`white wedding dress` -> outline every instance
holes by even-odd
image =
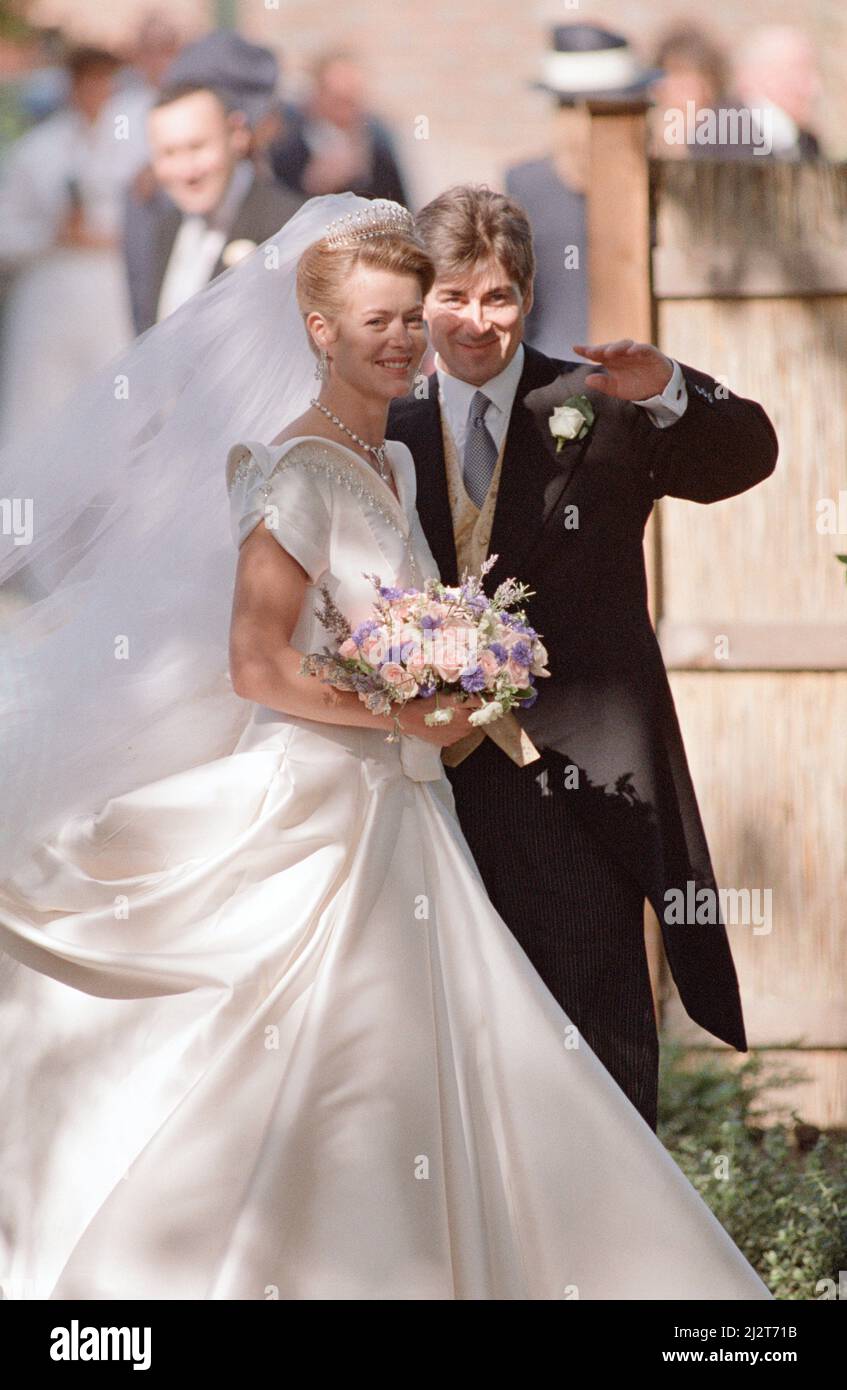
[[[77,818],[0,888],[0,944],[21,962],[0,994],[5,1055],[0,1278],[8,1298],[449,1300],[454,1299],[770,1299],[771,1294],[630,1102],[576,1031],[490,903],[459,827],[439,752],[419,739],[389,743],[382,732],[306,721],[257,706],[233,754],[116,797],[94,818]],[[364,573],[404,586],[436,571],[415,510],[415,472],[405,445],[388,444],[401,500],[358,455],[312,436],[276,445],[236,444],[228,456],[234,537],[239,543],[272,507],[278,538],[353,622],[367,617],[374,592]],[[328,640],[314,613],[319,589],[310,586],[292,644],[306,653]]]

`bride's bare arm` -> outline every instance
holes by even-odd
[[[261,521],[244,541],[239,552],[230,629],[229,664],[233,688],[239,696],[287,714],[326,723],[389,730],[393,727],[393,717],[372,715],[354,693],[336,690],[314,677],[300,674],[301,653],[289,645],[310,582],[305,572]],[[473,706],[457,706],[451,723],[430,728],[424,724],[424,715],[436,706],[433,699],[412,701],[400,717],[406,731],[445,747],[469,733],[468,716]]]

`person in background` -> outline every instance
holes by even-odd
[[[767,134],[774,158],[786,160],[813,160],[821,157],[820,141],[814,131],[817,104],[821,90],[816,53],[812,42],[802,30],[789,25],[768,25],[750,32],[737,55],[735,65],[735,84],[744,105],[751,111],[754,121],[767,122]]]
[[[349,190],[364,197],[390,199],[407,206],[408,200],[390,133],[379,119],[367,111],[364,73],[352,53],[335,49],[322,55],[312,70],[313,88],[303,111],[289,116],[287,133],[272,146],[269,153],[273,169],[280,181],[297,189],[307,197]]]
[[[555,105],[549,153],[508,168],[505,177],[505,190],[527,210],[532,228],[537,267],[533,306],[526,319],[525,340],[533,347],[553,357],[574,356],[572,346],[589,338],[589,311],[587,265],[586,188],[589,174],[589,117],[586,102],[592,97],[613,101],[642,95],[659,74],[642,68],[623,37],[593,25],[580,23],[557,26],[551,32],[551,49],[545,54],[541,80],[531,85],[552,97]]]
[[[84,46],[67,55],[70,99],[67,107],[46,118],[23,135],[9,150],[0,178],[0,266],[13,277],[6,306],[0,385],[0,434],[5,442],[66,401],[76,386],[132,340],[132,324],[119,246],[122,203],[129,174],[125,145],[116,137],[109,106],[121,60],[115,54]]]
[[[29,99],[33,75],[39,70],[44,51],[42,36],[18,17],[0,9],[0,155],[35,122]],[[62,69],[62,80],[66,76]]]
[[[674,141],[667,138],[666,112],[687,112],[689,101],[695,112],[716,111],[723,107],[739,107],[740,101],[728,93],[728,59],[720,45],[695,24],[683,23],[673,27],[662,36],[656,48],[654,66],[663,73],[651,89],[656,104],[650,113],[653,157],[671,159],[704,157],[719,158],[732,157],[736,149],[721,138],[714,144]]]
[[[240,111],[233,110],[224,94],[210,87],[186,82],[163,89],[148,116],[148,131],[154,175],[172,204],[155,215],[151,283],[137,288],[136,301],[148,307],[148,315],[137,323],[139,333],[166,317],[211,280],[280,229],[301,205],[301,197],[258,175],[249,157],[250,133]]]
[[[168,69],[176,59],[183,45],[179,30],[162,14],[151,11],[142,19],[129,52],[126,65],[117,76],[115,93],[111,103],[115,116],[126,119],[137,169],[136,177],[143,189],[145,180],[151,178],[147,137],[147,116]]]
[[[272,50],[248,42],[234,31],[218,31],[183,47],[164,74],[163,87],[172,92],[179,87],[206,88],[217,94],[227,111],[227,125],[236,132],[239,158],[252,160],[259,188],[266,190],[276,184],[275,176],[268,170],[265,148],[283,127],[289,109],[278,100],[279,62]],[[163,268],[162,241],[179,222],[181,212],[170,191],[156,176],[152,163],[144,172],[144,181],[137,180],[127,200],[124,223],[124,253],[136,332],[142,332],[156,320]],[[272,199],[273,214],[281,212],[280,222],[260,239],[276,231],[300,199],[298,195],[292,203],[291,190],[282,190],[288,194],[283,203]]]
[[[20,74],[13,76],[14,94],[20,125],[15,134],[20,136],[33,125],[65,108],[69,102],[71,83],[66,61],[69,45],[59,28],[36,27],[4,9],[0,14],[0,34],[5,42],[18,48],[24,59]]]

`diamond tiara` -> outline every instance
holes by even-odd
[[[345,215],[328,224],[324,239],[327,245],[335,249],[352,246],[370,238],[400,234],[410,236],[414,234],[414,218],[407,208],[391,200],[372,200],[371,205],[366,209]]]

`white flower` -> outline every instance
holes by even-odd
[[[546,668],[546,664],[549,658],[547,650],[541,641],[536,639],[533,648],[533,659],[531,667],[531,673],[536,676],[549,676],[551,673]]]
[[[453,709],[438,709],[424,716],[424,721],[428,726],[443,725],[451,722],[453,717]]]
[[[483,705],[471,713],[469,717],[469,723],[474,726],[484,725],[493,722],[501,717],[503,713],[502,707],[496,700]]]
[[[551,434],[556,440],[575,440],[586,427],[586,417],[578,408],[566,405],[560,405],[553,410],[548,422]]]
[[[249,239],[235,239],[226,245],[221,253],[221,259],[224,265],[228,268],[236,264],[256,249],[256,243]]]

